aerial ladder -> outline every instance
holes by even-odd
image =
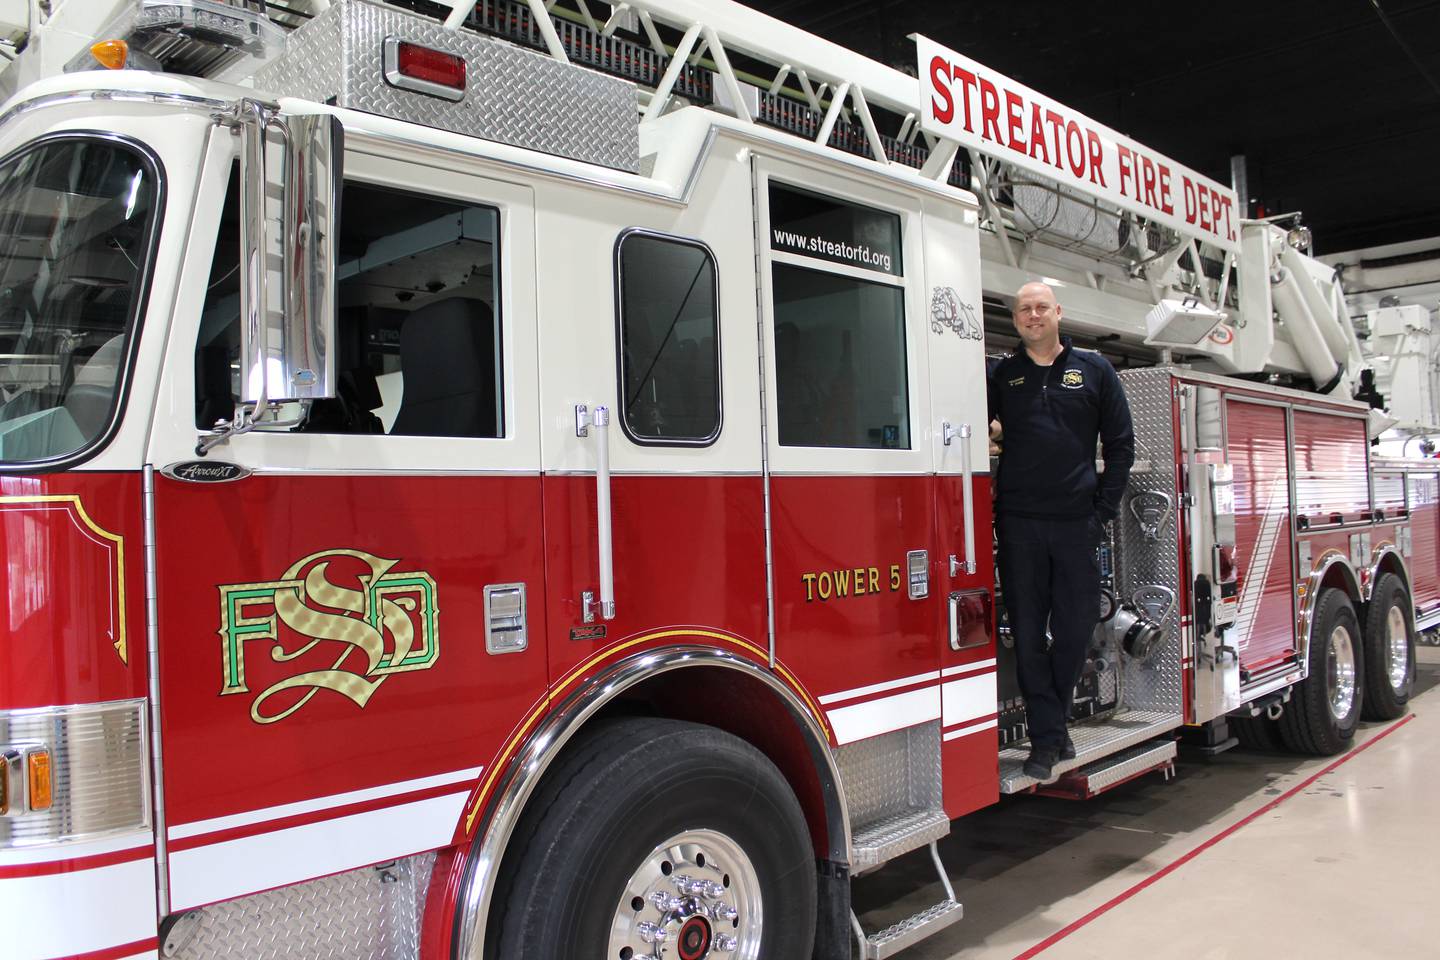
[[[1021,155],[992,138],[952,136],[921,116],[925,71],[919,79],[733,2],[690,0],[623,0],[601,17],[590,0],[463,0],[454,4],[404,0],[397,5],[443,17],[447,29],[474,29],[637,82],[642,135],[676,105],[701,102],[748,122],[778,127],[875,164],[914,166],[919,175],[974,191],[982,206],[983,284],[991,327],[1004,333],[1004,300],[1025,281],[1041,276],[1057,282],[1071,331],[1084,341],[1145,361],[1181,361],[1212,372],[1307,385],[1323,393],[1351,396],[1365,364],[1335,269],[1309,255],[1311,235],[1290,216],[1245,220],[1243,199],[1222,188],[1235,236],[1222,238],[1141,203],[1129,202],[1060,166]],[[241,82],[283,42],[283,32],[328,7],[328,0],[157,3],[152,0],[5,0],[0,6],[0,36],[10,44],[0,90],[7,93],[41,76],[96,66],[88,50],[97,34],[128,37],[134,63]],[[1377,411],[1371,429],[1377,433],[1390,421]],[[1035,94],[1011,82],[1005,93]],[[1125,137],[1088,124],[1123,145]],[[917,35],[923,54],[937,45]]]

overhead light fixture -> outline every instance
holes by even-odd
[[[1223,321],[1224,315],[1213,308],[1203,305],[1194,297],[1187,297],[1182,300],[1162,299],[1146,316],[1147,344],[1166,346],[1195,346],[1207,338]]]

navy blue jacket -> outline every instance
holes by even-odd
[[[1002,425],[1001,455],[995,483],[997,513],[1046,519],[1116,518],[1134,459],[1134,434],[1128,402],[1113,366],[1099,353],[1073,349],[1069,337],[1062,337],[1063,351],[1049,368],[1036,365],[1020,345],[1015,352],[988,364],[989,415]],[[1104,474],[1098,478],[1095,464],[1097,435],[1103,445]]]

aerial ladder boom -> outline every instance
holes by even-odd
[[[1364,361],[1333,269],[1308,256],[1309,231],[1281,225],[1285,218],[1246,220],[1234,191],[922,36],[917,36],[917,78],[730,0],[628,0],[610,5],[578,0],[567,10],[552,0],[461,0],[440,4],[448,28],[496,31],[501,6],[538,28],[538,35],[506,37],[589,67],[613,69],[584,55],[626,33],[657,66],[652,75],[637,78],[641,131],[663,124],[666,112],[696,102],[694,76],[702,72],[713,92],[708,105],[746,122],[777,126],[875,164],[973,191],[982,204],[982,281],[994,332],[1006,333],[1004,301],[1023,281],[1040,277],[1056,282],[1074,333],[1142,361],[1182,361],[1222,373],[1308,381],[1318,391],[1350,396]],[[212,35],[229,19],[238,38],[231,55],[209,57],[194,51],[164,68],[241,82],[283,42],[283,29],[328,6],[327,0],[296,0],[272,19],[255,0],[185,0],[181,4],[144,0],[0,0],[0,28],[20,52],[0,77],[0,89],[11,93],[22,84],[63,71],[91,67],[87,46],[101,36],[129,36],[142,64],[147,48],[174,62],[176,44],[198,44],[194,20],[203,19]],[[166,16],[176,21],[162,49],[153,40],[166,30]],[[945,84],[940,87],[935,58],[946,61]]]

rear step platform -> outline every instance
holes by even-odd
[[[1166,739],[1149,742],[1120,752],[1066,773],[1052,783],[1036,786],[1036,794],[1073,799],[1089,799],[1117,786],[1152,772],[1162,772],[1167,780],[1173,775],[1177,746],[1175,740]]]
[[[931,857],[946,895],[946,899],[876,933],[867,935],[855,914],[851,912],[851,923],[862,960],[884,960],[945,929],[963,918],[963,905],[956,900],[954,891],[939,855],[936,843],[932,841],[929,845]]]
[[[925,846],[948,835],[950,831],[950,821],[942,809],[911,809],[896,815],[884,818],[856,829],[852,841],[852,872],[859,873],[870,870],[908,852]]]
[[[1119,752],[1144,743],[1180,727],[1183,721],[1179,714],[1166,712],[1122,710],[1102,721],[1077,723],[1069,730],[1077,753],[1076,759],[1059,762],[1053,771],[1061,775],[1110,758]],[[1024,774],[1022,768],[1029,751],[1028,742],[1000,750],[1000,792],[1004,794],[1018,793],[1039,786],[1038,781]]]
[[[883,960],[946,928],[963,918],[963,905],[953,900],[945,900],[879,932],[864,937],[862,949],[863,960]]]

